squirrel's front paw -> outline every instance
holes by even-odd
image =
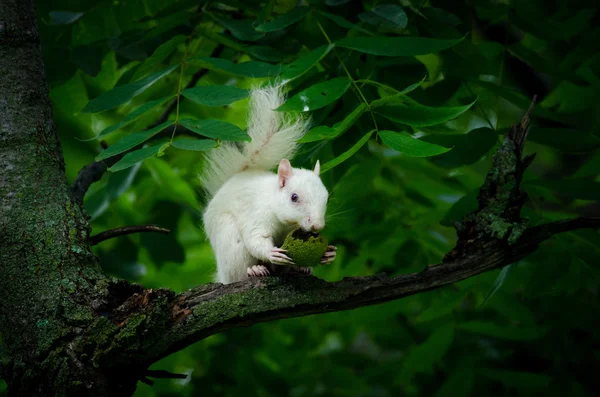
[[[275,247],[270,250],[270,251],[268,255],[268,258],[271,263],[277,264],[290,265],[294,265],[294,264],[293,260],[286,255],[285,254],[287,251],[280,248]]]
[[[267,277],[271,274],[270,273],[266,266],[260,265],[255,265],[247,269],[247,273],[248,277]]]
[[[328,246],[327,250],[321,259],[320,263],[323,264],[329,264],[334,261],[336,257],[337,251],[336,253],[337,248],[335,246],[329,245],[331,246]]]

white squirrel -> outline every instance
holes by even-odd
[[[249,277],[264,277],[275,273],[296,270],[302,274],[312,274],[312,268],[273,265],[295,265],[280,247],[286,235],[292,230],[299,227],[306,231],[320,231],[325,225],[325,216],[328,193],[319,176],[320,164],[317,160],[314,170],[293,168],[288,159],[295,153],[298,141],[308,129],[308,120],[300,117],[293,120],[281,112],[273,111],[284,103],[284,96],[279,87],[268,86],[251,90],[248,123],[248,133],[252,140],[240,146],[227,141],[208,153],[205,170],[201,177],[207,192],[211,198],[203,215],[204,227],[214,252],[217,264],[217,280],[225,284],[244,280]],[[331,263],[336,255],[336,248],[330,245],[321,260],[323,264]],[[279,163],[277,174],[270,172]]]

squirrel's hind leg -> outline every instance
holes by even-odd
[[[227,284],[247,279],[247,269],[255,265],[257,262],[256,258],[252,257],[245,246],[240,232],[232,215],[228,214],[223,214],[215,218],[211,224],[215,226],[209,233],[211,244],[215,253],[217,265],[217,277],[219,282]]]

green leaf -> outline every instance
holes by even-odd
[[[151,175],[159,189],[165,192],[171,203],[178,202],[195,209],[199,207],[198,197],[194,189],[187,180],[174,171],[171,165],[161,158],[156,157],[152,157],[143,164],[150,170]],[[161,215],[172,214],[172,212],[167,212]]]
[[[50,24],[55,25],[66,25],[71,24],[75,22],[81,18],[85,13],[80,12],[56,11],[49,12],[50,18]]]
[[[281,77],[284,84],[294,79],[299,77],[310,70],[314,66],[333,49],[334,44],[321,46],[307,54],[300,57],[295,61],[285,67],[282,72]]]
[[[379,131],[379,136],[384,144],[397,151],[413,157],[426,157],[435,156],[447,152],[451,149],[440,146],[422,141],[413,137],[407,133],[400,133],[387,130]]]
[[[328,126],[317,126],[306,133],[298,142],[303,143],[313,142],[327,139],[331,139],[337,135],[336,129]]]
[[[597,150],[586,163],[581,166],[573,176],[576,178],[591,176],[595,176],[600,168],[600,150]]]
[[[334,137],[341,135],[354,125],[360,117],[367,109],[367,104],[362,103],[354,109],[347,117],[338,124],[334,126],[337,133]]]
[[[371,13],[372,13],[382,18],[390,23],[394,27],[406,28],[408,20],[405,12],[400,6],[392,4],[381,4],[371,9]]]
[[[189,63],[212,70],[218,71],[243,77],[251,77],[255,78],[270,77],[275,77],[281,72],[281,66],[268,64],[263,62],[255,61],[244,62],[239,64],[235,64],[227,60],[219,58],[203,57],[193,57],[188,60]]]
[[[481,306],[483,306],[489,301],[502,286],[508,274],[511,269],[512,265],[508,265],[503,268],[500,272],[498,276],[491,287],[489,292],[484,301]]]
[[[249,91],[232,86],[202,86],[200,87],[196,87],[183,90],[182,95],[196,103],[209,106],[222,106],[227,105],[245,98],[249,95]]]
[[[353,110],[346,118],[332,128],[327,126],[320,126],[312,129],[306,133],[304,137],[299,140],[300,143],[312,142],[327,139],[333,139],[341,135],[354,125],[360,117],[367,109],[366,104],[362,103]]]
[[[398,377],[399,382],[406,384],[411,381],[412,377],[417,373],[431,373],[435,364],[441,360],[449,349],[454,339],[454,329],[450,323],[434,330],[428,338],[422,343],[410,349],[405,359]]]
[[[370,107],[373,109],[382,106],[386,104],[399,103],[404,103],[406,100],[405,95],[413,91],[421,86],[425,80],[426,75],[421,81],[410,85],[403,89],[404,90],[399,91],[394,88],[384,84],[374,81],[366,79],[358,80],[355,82],[360,83],[369,84],[378,87],[378,91],[382,98],[375,100],[370,103]],[[389,95],[390,94],[385,95],[386,90],[395,94]],[[384,94],[385,96],[381,95]]]
[[[91,194],[86,195],[84,203],[84,207],[91,220],[94,220],[104,213],[112,201],[119,197],[129,189],[134,181],[140,166],[139,164],[130,168],[126,172],[122,172],[115,174],[107,174],[107,182],[101,189],[91,190]]]
[[[200,135],[210,138],[231,141],[250,141],[251,139],[248,134],[235,125],[219,120],[210,119],[200,120],[185,119],[180,121],[180,124],[192,131]]]
[[[217,147],[217,142],[211,139],[205,139],[183,138],[178,138],[173,141],[172,145],[176,148],[184,150],[195,151],[207,151],[216,147]]]
[[[467,368],[463,368],[455,369],[436,392],[434,397],[467,397],[471,395],[474,382],[474,377],[472,369],[468,367]]]
[[[452,146],[453,150],[438,157],[434,160],[437,165],[447,168],[456,168],[460,166],[473,164],[478,161],[493,148],[498,141],[498,134],[489,128],[483,127],[472,130],[468,134],[452,135],[431,135],[421,138],[425,141],[447,147]]]
[[[273,8],[275,4],[276,0],[269,0],[266,5],[266,6],[260,8],[259,14],[257,16],[257,20],[256,18],[255,24],[261,24],[265,22],[265,20],[269,18],[271,14]]]
[[[429,20],[438,24],[446,24],[452,26],[458,26],[463,22],[457,16],[441,8],[429,7],[421,9],[421,11],[425,16]]]
[[[421,369],[426,370],[431,368],[433,364],[441,360],[449,349],[454,339],[454,329],[451,323],[433,331],[424,343],[417,346],[416,350],[419,354],[416,355],[422,360],[418,365],[427,367]]]
[[[336,46],[347,48],[373,55],[388,56],[409,56],[424,55],[438,52],[452,47],[462,41],[462,38],[454,40],[438,39],[419,37],[349,37],[336,42]]]
[[[347,91],[352,82],[346,77],[339,77],[320,83],[314,85],[302,91],[286,101],[286,102],[275,110],[281,111],[296,111],[303,112],[310,111],[321,108],[337,100]]]
[[[135,81],[144,76],[158,65],[164,61],[179,45],[185,42],[186,37],[182,35],[178,35],[169,40],[158,47],[151,56],[147,59],[139,66],[130,80],[131,82]]]
[[[595,181],[585,178],[570,178],[572,179],[552,180],[537,180],[522,182],[525,186],[529,185],[540,186],[557,192],[563,196],[585,200],[600,200],[600,182]]]
[[[146,103],[138,107],[131,112],[120,122],[114,125],[108,127],[103,130],[98,136],[92,139],[103,137],[128,125],[134,121],[143,114],[153,109],[154,108],[163,104],[173,97],[165,97],[167,98],[162,98],[152,101]]]
[[[381,106],[377,108],[376,112],[392,121],[415,127],[425,127],[443,123],[453,119],[459,116],[468,110],[476,102],[474,101],[468,105],[453,107],[430,107],[417,104],[409,106],[401,104],[394,104]]]
[[[248,46],[243,48],[249,55],[262,61],[273,62],[279,62],[286,58],[286,54],[272,47],[256,45],[257,46]]]
[[[244,20],[234,20],[216,15],[210,14],[212,18],[218,22],[231,32],[234,37],[240,40],[247,41],[255,41],[265,36],[265,34],[261,32],[257,31],[253,28],[253,21],[248,19]]]
[[[255,27],[256,30],[260,32],[271,32],[283,29],[299,21],[310,12],[310,8],[304,6],[302,7],[298,7],[293,9],[287,13],[280,16],[271,21],[261,24]]]
[[[112,172],[116,172],[131,167],[140,162],[155,155],[160,151],[161,145],[156,145],[147,147],[128,153],[120,160],[111,167],[107,169]]]
[[[169,142],[164,142],[159,148],[157,155],[157,157],[160,157],[162,156],[167,152],[165,151],[171,147],[171,143]]]
[[[175,122],[171,121],[166,121],[158,126],[146,131],[132,134],[126,136],[121,139],[96,156],[96,161],[99,161],[127,151],[151,138]]]
[[[465,294],[453,296],[452,297],[440,300],[429,306],[422,312],[416,317],[415,322],[419,323],[434,320],[450,313],[465,299]]]
[[[520,388],[546,388],[552,380],[550,376],[543,374],[527,372],[523,372],[489,369],[478,369],[476,373],[488,378],[493,379],[505,384],[505,385]]]
[[[518,340],[525,341],[539,339],[543,334],[543,330],[531,327],[526,328],[524,327],[500,326],[490,322],[478,321],[469,321],[458,324],[457,328],[471,332],[488,336],[495,338],[511,340]]]
[[[471,191],[463,196],[457,201],[456,201],[444,216],[441,222],[440,221],[441,225],[451,227],[455,221],[460,221],[464,216],[478,209],[478,200],[479,188]]]
[[[88,103],[82,111],[82,113],[96,113],[111,109],[127,102],[138,95],[142,93],[159,80],[172,72],[179,67],[179,63],[159,72],[151,75],[145,78],[132,83],[120,86],[102,94]]]
[[[320,15],[324,16],[332,21],[341,27],[349,29],[355,29],[365,34],[373,36],[373,33],[356,25],[337,15],[321,11],[317,11]]]
[[[363,136],[358,142],[345,152],[339,156],[329,161],[321,166],[321,174],[322,174],[340,164],[349,158],[353,155],[368,141],[371,136],[375,131],[374,129]]]

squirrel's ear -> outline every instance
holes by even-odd
[[[287,182],[287,180],[291,178],[293,174],[293,169],[288,159],[282,159],[279,164],[278,170],[278,174],[279,188],[283,188]]]
[[[313,171],[318,177],[320,173],[320,163],[318,159],[315,165],[314,171]]]

